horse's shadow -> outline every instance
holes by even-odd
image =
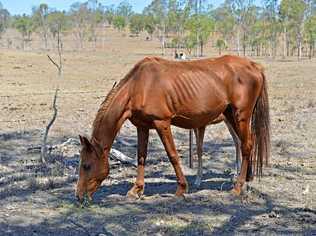
[[[189,186],[188,193],[192,193],[203,190],[207,190],[230,191],[233,186],[232,175],[212,172],[211,171],[203,175],[202,183],[197,188],[194,183],[196,177],[194,175],[186,176]],[[145,188],[144,195],[147,196],[159,195],[170,194],[175,194],[177,186],[176,177],[173,175],[164,175],[164,177],[157,182],[153,181],[146,181],[145,177]],[[111,184],[108,186],[102,186],[94,195],[94,202],[96,203],[101,202],[105,198],[113,194],[118,195],[125,196],[132,187],[133,183],[124,180],[117,183]],[[151,175],[146,177],[152,177]]]

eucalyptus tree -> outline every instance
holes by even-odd
[[[129,21],[133,14],[132,6],[129,2],[125,0],[125,1],[120,2],[116,10],[116,15],[120,16],[125,18],[125,21],[127,25]]]
[[[155,23],[154,19],[152,15],[143,15],[144,21],[144,30],[149,34],[151,39],[152,39],[153,35],[155,31]]]
[[[292,30],[293,34],[295,37],[297,51],[297,55],[299,60],[301,59],[302,53],[303,34],[304,26],[305,12],[307,8],[307,3],[303,0],[282,0],[280,6],[280,16],[283,21],[283,25],[287,25],[287,31]]]
[[[10,14],[8,11],[9,10],[4,9],[0,1],[0,40],[2,36],[2,35],[5,31],[8,26],[9,26]]]
[[[199,37],[195,38],[196,42],[191,42],[200,48],[199,56],[203,56],[204,52],[204,47],[208,40],[211,34],[211,33],[214,29],[214,22],[212,18],[208,15],[207,14],[204,14],[200,15],[194,15],[190,17],[186,23],[186,28],[189,34],[189,39],[194,40],[194,35]]]
[[[119,29],[117,30],[121,31],[126,27],[127,23],[125,17],[120,15],[115,15],[113,19],[113,24],[114,28]]]
[[[263,1],[264,5],[263,12],[265,24],[264,23],[266,33],[268,34],[267,38],[269,41],[270,46],[271,50],[271,53],[270,53],[273,58],[275,58],[277,49],[278,38],[280,31],[280,24],[278,16],[279,9],[278,8],[278,0],[265,0]]]
[[[254,20],[255,20],[256,9],[254,5],[254,0],[228,0],[229,3],[236,23],[236,42],[238,55],[240,55],[240,40],[242,40],[243,52],[244,57],[246,55],[247,37],[249,32],[251,28],[255,22]]]
[[[316,0],[307,0],[307,7],[305,24],[304,28],[305,28],[306,39],[308,44],[309,51],[308,55],[310,59],[315,55],[316,41]]]
[[[111,24],[112,26],[115,15],[115,6],[112,4],[113,5],[105,6],[104,13],[104,17],[106,21],[110,26]]]
[[[88,22],[87,24],[89,36],[89,40],[94,42],[94,50],[96,49],[97,41],[97,29],[99,24],[103,21],[104,17],[103,12],[104,12],[104,8],[102,4],[97,1],[99,0],[88,0],[87,4],[88,16]]]
[[[31,40],[31,35],[34,31],[34,26],[33,21],[30,16],[24,14],[21,16],[16,16],[13,21],[13,25],[16,30],[21,33],[22,37],[22,49],[24,50],[27,43],[28,42]]]
[[[48,38],[49,28],[47,19],[49,14],[49,8],[47,4],[43,3],[36,7],[35,7],[32,9],[33,13],[33,23],[35,28],[39,30],[44,42],[44,46],[46,50],[48,47]]]
[[[62,33],[69,29],[70,22],[69,21],[69,17],[67,16],[65,11],[51,11],[48,16],[47,18],[48,26],[50,32],[53,37],[54,41],[58,41],[56,39],[56,37],[59,37],[61,40]]]
[[[139,33],[144,30],[145,24],[145,19],[143,15],[141,14],[135,14],[130,18],[129,27],[129,28],[132,34],[134,34],[138,36]]]
[[[86,2],[84,3],[76,2],[71,5],[70,10],[70,14],[72,25],[73,32],[75,36],[76,40],[77,38],[79,48],[83,49],[83,43],[87,36],[89,29],[89,23],[88,25],[89,19],[89,14],[88,3]]]
[[[305,28],[307,41],[309,45],[309,56],[310,60],[315,54],[316,42],[316,15],[312,15],[306,20],[305,24]]]
[[[154,22],[155,22],[155,27],[157,31],[158,29],[159,34],[159,38],[161,43],[162,55],[166,54],[165,53],[166,35],[167,31],[168,9],[168,1],[166,0],[153,0],[148,6],[144,8],[143,14],[147,16],[151,16]]]
[[[223,4],[217,8],[211,11],[211,13],[214,19],[215,23],[215,32],[218,33],[219,40],[225,42],[226,47],[228,46],[228,42],[231,42],[234,37],[235,18],[233,16],[232,11],[226,1],[224,4]],[[222,43],[219,44],[222,45]]]
[[[172,36],[174,43],[175,41],[175,47],[178,48],[181,46],[179,45],[184,43],[183,42],[185,31],[185,24],[188,19],[190,15],[190,6],[187,1],[183,0],[169,0],[168,5],[167,26],[167,32],[171,32],[173,37]]]

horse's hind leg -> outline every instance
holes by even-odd
[[[232,126],[240,138],[241,143],[242,157],[242,161],[241,170],[234,188],[234,192],[238,195],[240,195],[242,187],[246,180],[247,176],[252,176],[251,154],[253,143],[250,126],[251,113],[247,110],[244,111],[239,109],[234,109],[230,108],[226,110],[224,114],[227,119],[232,125]]]
[[[236,159],[235,166],[236,173],[233,175],[237,177],[239,175],[241,166],[241,161],[242,156],[241,151],[241,143],[239,138],[236,132],[230,122],[227,121],[227,119],[224,119],[225,123],[233,139],[235,146]]]
[[[187,192],[188,185],[185,177],[182,171],[179,158],[174,142],[171,131],[170,122],[171,121],[167,121],[155,120],[154,123],[156,129],[161,139],[168,156],[170,161],[172,164],[174,168],[177,178],[178,185],[176,193],[176,196],[181,196],[186,192]]]
[[[149,133],[149,129],[145,128],[143,128],[137,127],[138,145],[137,154],[138,160],[137,175],[136,182],[135,182],[133,187],[128,191],[127,196],[134,198],[138,198],[143,194],[144,190],[144,171],[145,163],[147,155],[147,150]]]
[[[199,187],[201,183],[203,175],[202,155],[203,153],[203,144],[205,131],[205,127],[200,127],[202,128],[194,129],[194,130],[196,138],[197,147],[198,163],[198,169],[196,178],[194,184],[197,187]]]

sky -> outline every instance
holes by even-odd
[[[24,14],[22,13],[30,14],[33,6],[37,6],[41,4],[42,3],[46,3],[49,7],[54,8],[58,10],[68,10],[71,4],[75,2],[84,2],[87,0],[0,0],[4,8],[8,10],[12,15],[19,14]],[[142,12],[143,8],[148,5],[151,1],[152,0],[128,0],[129,3],[133,6],[133,10],[137,12]],[[98,1],[104,5],[109,5],[114,4],[116,5],[122,1],[120,0],[100,0]],[[216,6],[225,1],[223,0],[214,0],[210,1],[212,5]]]

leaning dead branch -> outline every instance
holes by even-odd
[[[54,123],[57,117],[58,112],[57,103],[59,88],[59,83],[57,83],[54,94],[52,108],[53,106],[53,115],[47,126],[46,126],[43,140],[41,148],[41,160],[42,164],[47,162],[46,158],[47,154],[47,140],[49,133],[50,129]],[[59,63],[55,62],[49,55],[47,55],[48,59],[52,62],[53,65],[55,65],[58,71],[58,80],[62,79],[63,64],[62,63],[62,44],[59,31],[58,30],[57,39],[57,45],[58,49]]]

